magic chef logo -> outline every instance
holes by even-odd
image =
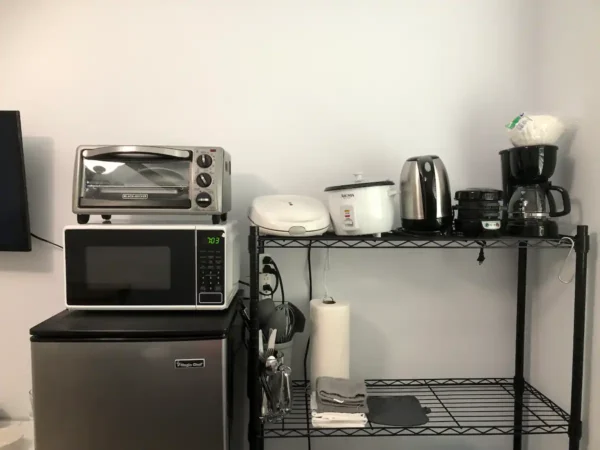
[[[148,194],[143,194],[139,193],[141,194],[122,194],[122,199],[148,199]]]
[[[175,362],[175,368],[178,369],[192,369],[205,368],[205,359],[176,359]]]

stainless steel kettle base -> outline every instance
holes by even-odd
[[[423,234],[445,234],[451,232],[452,228],[452,216],[444,217],[431,220],[422,220],[402,219],[402,228],[406,233]]]

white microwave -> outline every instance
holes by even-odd
[[[64,231],[65,281],[66,305],[68,309],[97,310],[222,310],[227,308],[239,289],[240,256],[239,237],[234,222],[220,225],[127,225],[107,224],[67,226]]]

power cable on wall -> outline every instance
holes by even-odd
[[[313,297],[313,287],[312,274],[311,251],[311,243],[309,242],[307,254],[308,269],[309,283],[309,311],[310,309],[310,302]],[[309,335],[306,346],[304,355],[303,366],[303,370],[304,380],[306,381],[309,379],[307,373],[307,363],[308,355],[310,347],[310,335]],[[307,438],[308,450],[311,450],[311,441],[310,432],[307,432]],[[307,427],[310,427],[310,416],[307,410]]]
[[[47,243],[59,249],[63,250],[63,246],[60,245],[53,242],[49,240],[36,235],[37,234],[31,233],[31,236],[36,239],[45,243]]]

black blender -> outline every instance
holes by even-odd
[[[505,218],[507,234],[526,237],[542,237],[555,238],[559,237],[558,227],[557,223],[549,218],[564,216],[570,213],[571,207],[568,192],[560,186],[553,186],[549,180],[555,170],[558,147],[553,145],[524,146],[500,151],[502,170],[504,204],[507,205]],[[557,191],[562,195],[563,209],[558,211],[554,197],[550,191]]]

